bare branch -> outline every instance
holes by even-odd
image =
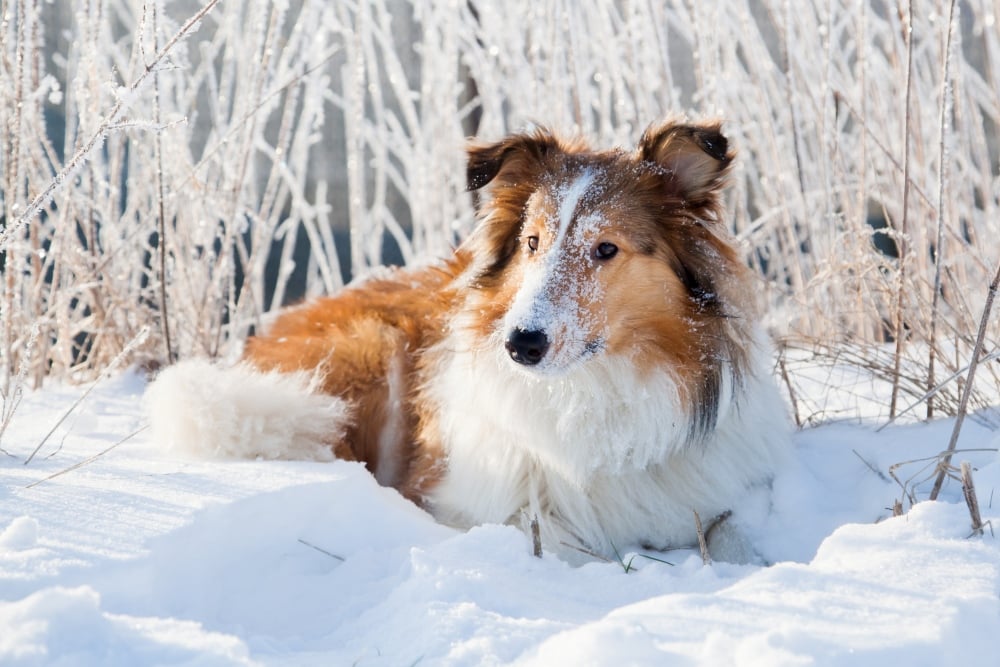
[[[998,261],[996,271],[988,289],[987,297],[984,306],[975,345],[973,349],[966,380],[964,385],[958,412],[946,453],[930,496],[930,500],[935,500],[940,492],[946,473],[946,467],[950,464],[951,454],[955,451],[961,430],[967,411],[969,398],[973,387],[977,368],[992,310],[993,303],[1000,283],[1000,261]]]

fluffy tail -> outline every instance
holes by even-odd
[[[188,360],[176,364],[162,371],[146,390],[144,401],[154,440],[176,451],[202,457],[333,460],[333,447],[343,436],[349,417],[347,404],[341,399],[315,392],[308,373],[263,373],[245,364],[222,368],[203,360]]]

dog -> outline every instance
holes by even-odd
[[[725,229],[722,196],[734,156],[718,122],[668,122],[650,125],[634,149],[596,150],[541,128],[469,146],[467,187],[479,195],[477,227],[451,258],[424,267],[396,269],[347,287],[338,294],[285,309],[266,334],[248,339],[241,364],[225,370],[202,362],[185,362],[164,371],[151,388],[153,427],[159,439],[246,456],[361,460],[382,485],[393,487],[445,524],[463,528],[485,523],[535,524],[543,548],[571,558],[576,553],[610,559],[628,546],[662,550],[693,545],[698,537],[694,513],[709,520],[737,507],[752,488],[766,486],[787,445],[784,405],[772,377],[768,346],[755,302],[756,282]],[[721,553],[722,558],[746,560],[745,554]]]

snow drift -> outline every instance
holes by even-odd
[[[941,501],[920,503],[898,518],[890,513],[902,490],[887,474],[893,465],[938,453],[951,430],[950,420],[890,427],[880,432],[858,423],[834,423],[797,433],[795,455],[775,481],[771,501],[746,508],[762,520],[753,538],[774,566],[706,565],[691,551],[622,555],[621,561],[572,567],[548,554],[536,559],[524,534],[511,527],[485,526],[462,533],[441,526],[393,491],[380,487],[361,465],[347,462],[217,461],[181,459],[155,448],[147,432],[123,439],[143,426],[138,404],[144,381],[127,374],[99,387],[62,423],[28,467],[22,462],[79,396],[80,389],[57,387],[27,396],[3,441],[0,473],[0,664],[9,665],[596,665],[852,665],[994,666],[1000,625],[1000,545],[990,531],[970,538],[968,513],[956,482],[948,482]],[[959,456],[972,462],[985,520],[1000,518],[992,498],[1000,480],[996,411],[979,415],[963,429]],[[925,461],[893,469],[921,493]]]

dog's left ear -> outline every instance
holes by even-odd
[[[735,155],[729,149],[727,138],[721,133],[721,122],[694,125],[667,123],[650,126],[644,133],[637,147],[637,153],[640,160],[657,164],[666,171],[669,185],[685,200],[694,203],[703,202],[710,199],[725,183],[725,175]]]
[[[516,181],[522,180],[528,173],[538,169],[539,165],[550,155],[559,150],[560,144],[552,133],[544,128],[538,128],[532,132],[511,135],[495,143],[473,144],[468,147],[467,178],[467,191],[473,191],[483,187],[495,179],[502,170],[508,171],[517,176]]]

